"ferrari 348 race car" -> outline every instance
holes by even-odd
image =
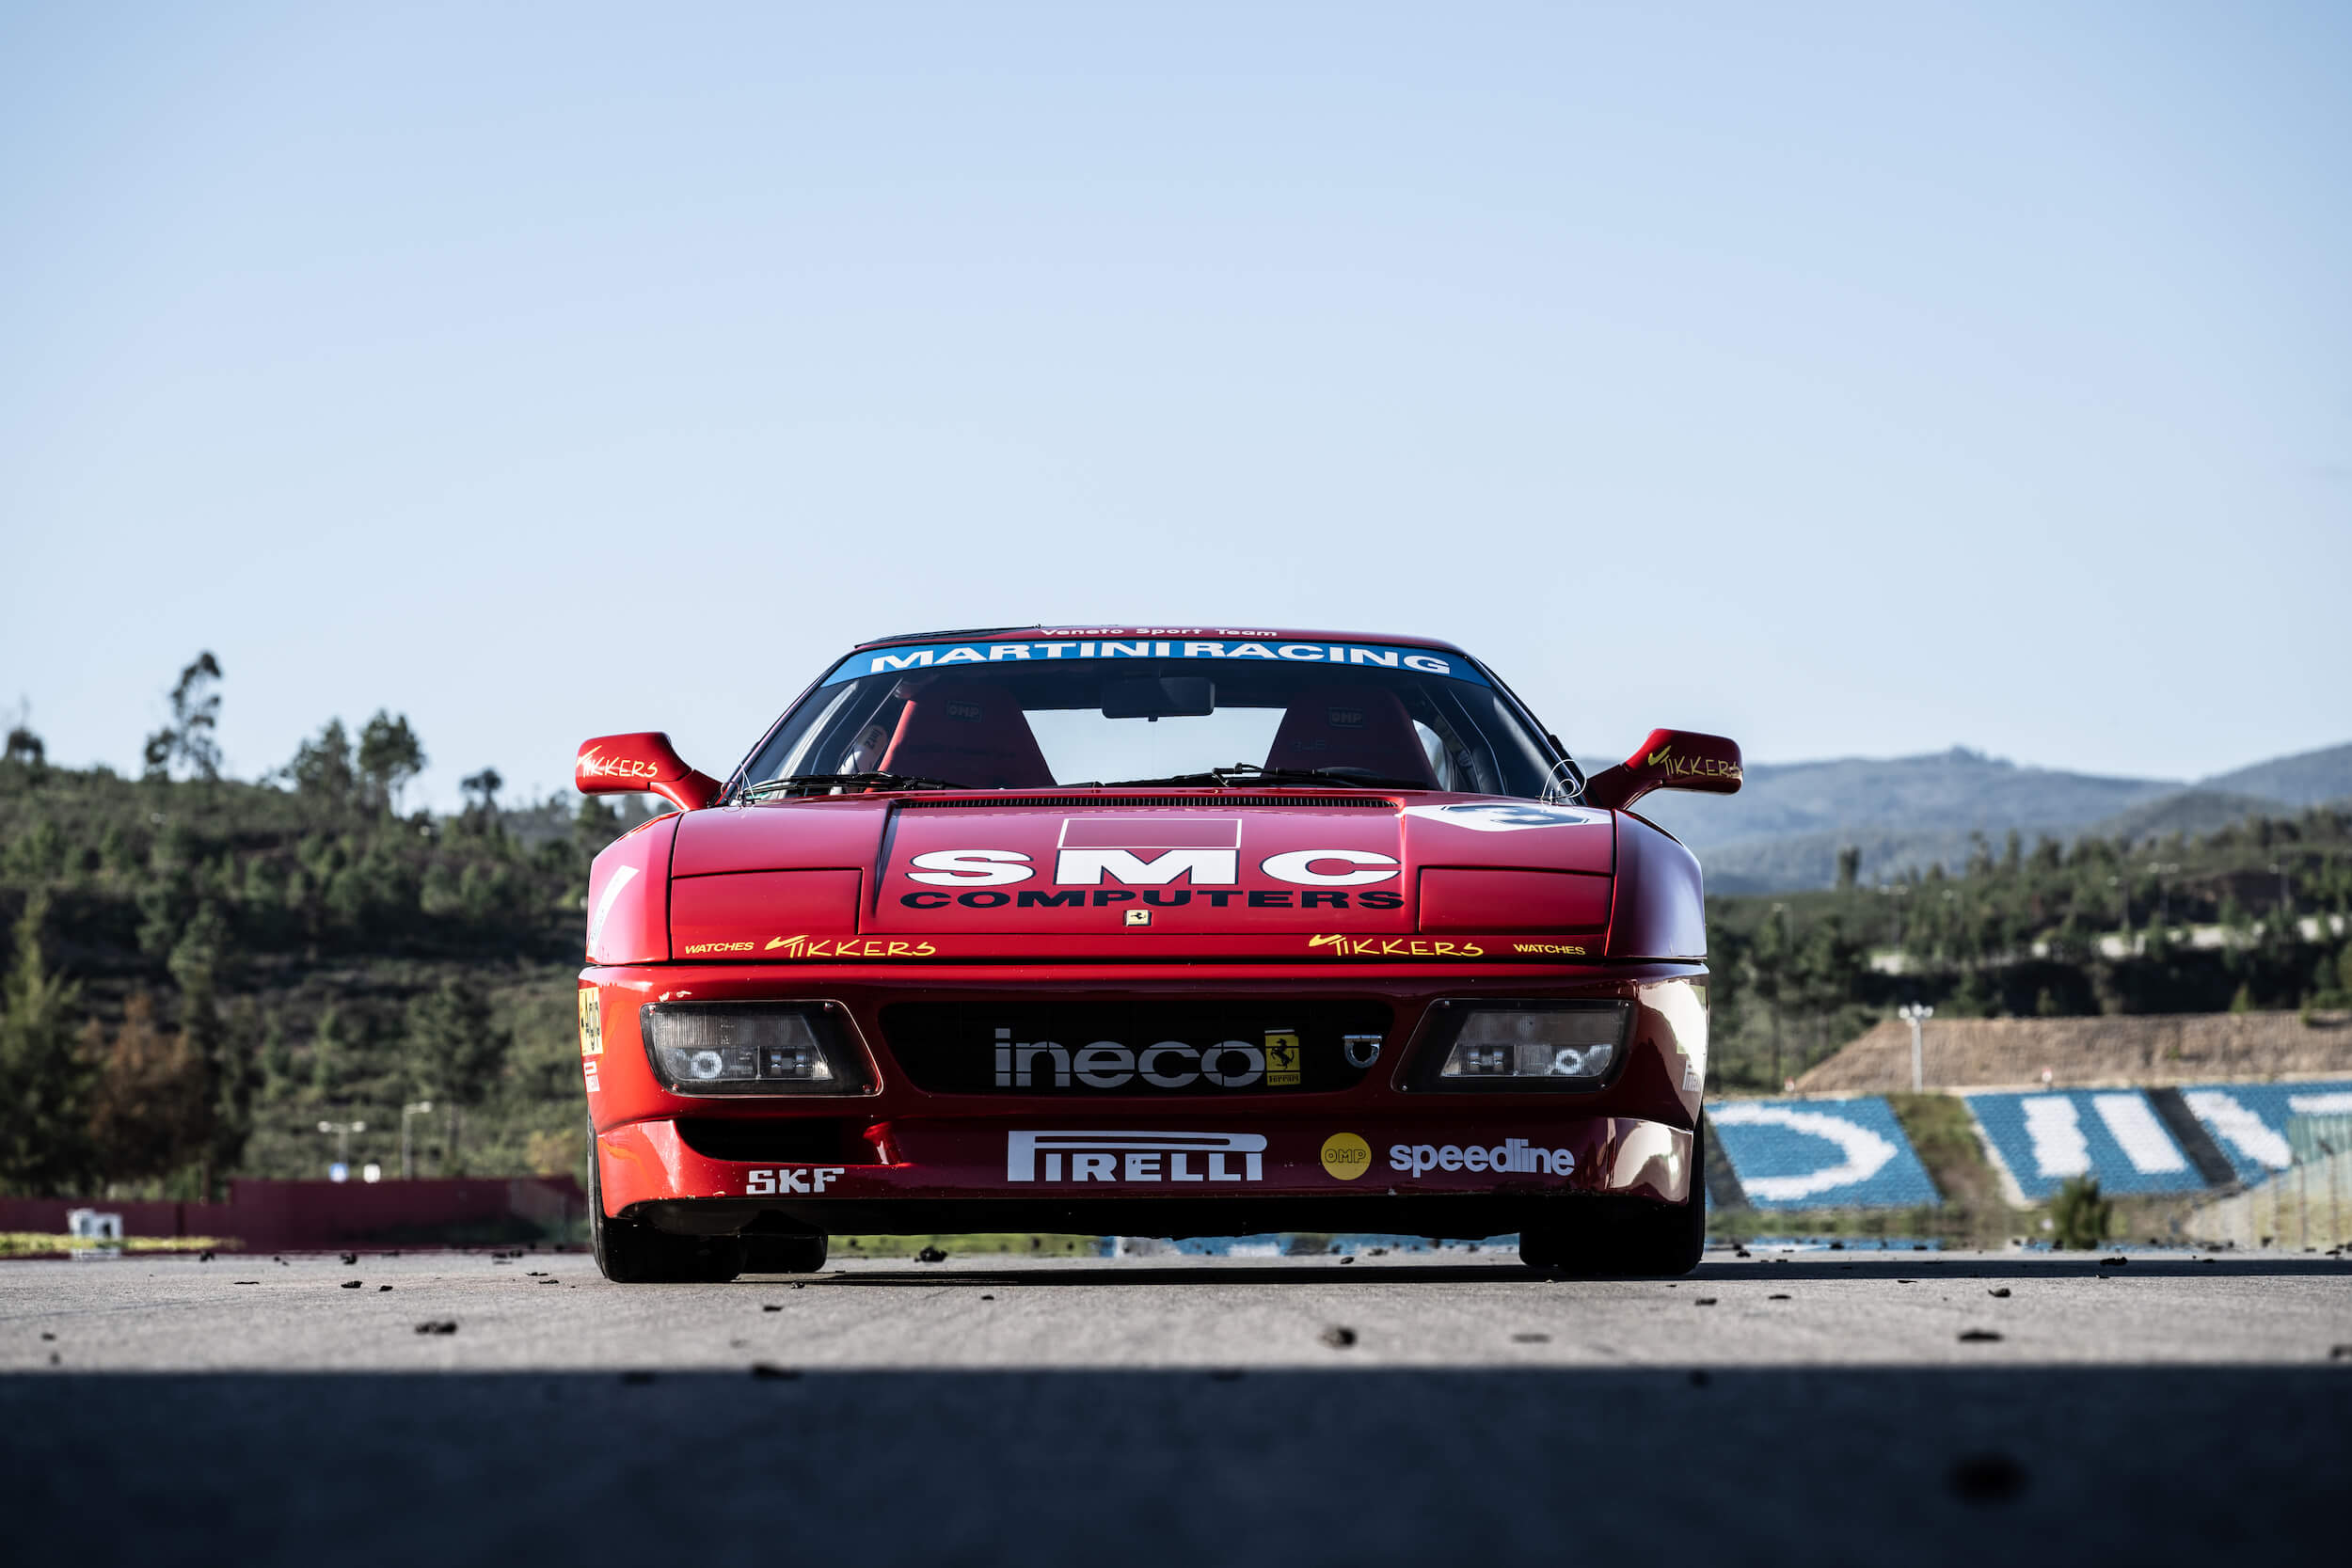
[[[580,747],[575,779],[582,792],[652,791],[677,807],[616,840],[594,863],[579,1001],[597,1261],[614,1281],[707,1280],[820,1268],[830,1234],[1036,1231],[1176,1237],[1311,1229],[1474,1239],[1516,1231],[1527,1264],[1591,1275],[1686,1273],[1702,1250],[1706,970],[1700,869],[1681,844],[1628,808],[1649,789],[1737,790],[1740,753],[1728,739],[1661,729],[1627,762],[1588,776],[1492,672],[1451,644],[1420,639],[1224,628],[1038,627],[909,635],[864,644],[820,674],[723,783],[687,767],[661,734],[610,735]]]

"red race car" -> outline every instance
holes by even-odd
[[[990,629],[896,637],[862,645],[819,676],[723,783],[688,768],[660,733],[600,736],[578,752],[579,789],[655,792],[678,808],[622,836],[594,863],[579,1001],[583,1073],[595,1136],[592,1205],[597,1261],[613,1281],[711,1280],[822,1267],[829,1233],[1043,1231],[1187,1237],[1299,1229],[1477,1238],[1516,1231],[1527,1264],[1592,1275],[1687,1273],[1704,1244],[1701,1099],[1708,1042],[1700,868],[1680,843],[1626,808],[1652,788],[1736,791],[1740,753],[1728,739],[1661,729],[1627,762],[1588,776],[1492,672],[1447,642],[1351,634],[1150,626]]]

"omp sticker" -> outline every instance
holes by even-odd
[[[1355,1133],[1340,1132],[1328,1136],[1320,1148],[1320,1162],[1327,1174],[1339,1180],[1351,1181],[1359,1179],[1371,1167],[1371,1148],[1364,1139]]]
[[[1451,678],[1479,685],[1489,684],[1469,660],[1458,655],[1429,650],[1372,644],[1286,641],[1259,638],[1154,636],[1143,635],[960,643],[946,642],[880,648],[850,655],[836,665],[821,684],[828,686],[865,676],[917,670],[1057,660],[1108,661],[1141,658],[1262,661],[1391,670]]]

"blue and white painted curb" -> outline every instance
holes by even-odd
[[[2180,1095],[2241,1180],[2254,1183],[2289,1167],[2294,1163],[2286,1129],[2289,1118],[2298,1116],[2339,1116],[2352,1114],[2352,1082],[2185,1085]]]
[[[1729,1161],[1748,1201],[1759,1210],[1934,1206],[1941,1199],[1884,1098],[1866,1097],[1843,1100],[1721,1101],[1708,1108],[1708,1126]]]
[[[2207,1183],[2141,1089],[1977,1093],[1963,1095],[1990,1153],[2014,1189],[2013,1198],[2027,1202],[2046,1201],[2071,1178],[2095,1177],[2105,1192],[2136,1195],[2192,1194],[2205,1190]]]

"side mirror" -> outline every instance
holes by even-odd
[[[575,764],[575,786],[583,794],[647,792],[657,794],[685,811],[701,809],[715,800],[723,789],[719,782],[689,767],[676,752],[665,732],[640,732],[595,737],[580,746]]]
[[[1743,778],[1740,745],[1728,738],[1693,732],[1655,729],[1642,747],[1623,763],[1596,773],[1587,780],[1583,798],[1591,805],[1612,808],[1626,807],[1651,791],[1662,788],[1722,794],[1737,793]]]

